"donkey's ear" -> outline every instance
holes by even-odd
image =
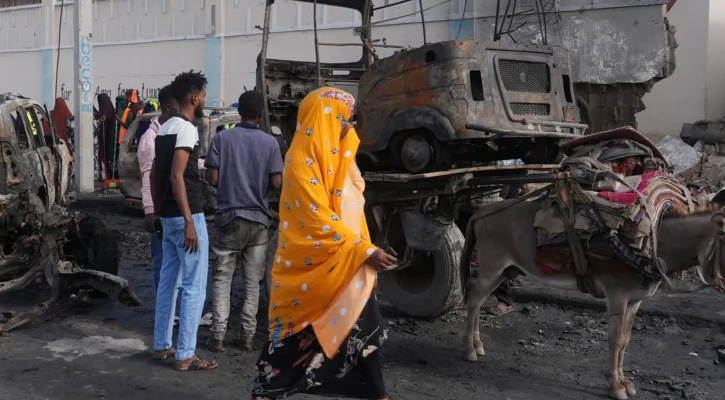
[[[712,220],[720,229],[720,230],[725,231],[725,214],[719,213],[717,213],[713,215]]]

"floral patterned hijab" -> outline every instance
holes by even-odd
[[[350,129],[344,139],[340,137],[344,126],[352,117],[354,110],[354,98],[349,93],[329,87],[311,92],[301,103],[298,115],[298,128],[287,154],[284,172],[280,211],[280,230],[279,243],[272,274],[273,279],[270,306],[270,340],[274,342],[297,333],[310,324],[313,328],[326,354],[332,358],[357,319],[372,291],[376,275],[374,269],[363,264],[376,249],[370,241],[363,211],[364,200],[362,194],[364,183],[353,161],[360,141],[354,129]]]

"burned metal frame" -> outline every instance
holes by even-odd
[[[125,279],[116,276],[118,265],[118,244],[101,221],[89,216],[83,219],[64,208],[70,164],[66,144],[59,140],[52,121],[39,103],[15,94],[1,94],[0,99],[0,146],[2,153],[0,160],[0,276],[0,295],[22,290],[41,278],[51,287],[52,294],[49,299],[30,311],[17,315],[9,312],[3,313],[4,321],[0,326],[0,333],[8,332],[58,307],[77,290],[95,290],[129,305],[139,305],[138,300]]]
[[[451,170],[418,174],[396,173],[383,172],[379,173],[371,172],[363,174],[367,184],[366,197],[366,204],[373,205],[388,203],[401,203],[439,196],[449,196],[455,201],[468,198],[490,190],[499,189],[502,185],[511,184],[534,183],[548,183],[567,178],[559,165],[546,164],[531,165],[487,166],[455,169]]]
[[[362,15],[362,21],[360,31],[361,43],[363,54],[359,64],[369,67],[372,62],[370,58],[375,57],[373,47],[383,47],[398,48],[398,46],[374,46],[370,41],[370,29],[369,22],[373,12],[372,0],[295,0],[300,2],[313,4],[313,22],[316,72],[316,84],[318,88],[323,85],[322,70],[322,63],[320,59],[319,46],[344,46],[353,44],[341,43],[319,43],[317,17],[317,5],[327,5],[348,8],[359,11]],[[268,132],[272,127],[269,109],[269,95],[266,89],[267,78],[264,66],[267,64],[267,57],[269,42],[271,14],[271,8],[276,0],[266,0],[264,22],[262,29],[262,40],[261,51],[258,59],[259,79],[259,89],[263,95],[264,105],[264,127]],[[404,0],[407,2],[415,0]]]
[[[47,211],[32,204],[27,194],[5,196],[2,203],[2,217],[7,219],[11,211],[16,215],[33,216],[36,220],[30,231],[21,236],[13,245],[13,251],[9,256],[3,257],[0,263],[0,277],[17,277],[10,280],[0,282],[0,295],[22,290],[41,277],[49,284],[52,292],[49,299],[29,311],[17,315],[6,313],[8,317],[0,326],[0,334],[13,330],[49,312],[64,306],[70,295],[82,289],[94,290],[130,306],[138,306],[140,302],[126,280],[110,273],[93,269],[94,265],[82,266],[79,259],[75,259],[72,254],[66,254],[64,246],[75,240],[74,246],[81,248],[71,250],[85,253],[93,246],[85,239],[77,217],[59,206]],[[96,230],[102,227],[93,227],[92,235],[102,234]],[[112,246],[117,246],[116,242],[106,244]],[[112,263],[112,259],[102,261]]]
[[[561,19],[558,9],[558,1],[546,0],[533,0],[534,8],[530,9],[519,10],[518,7],[522,4],[517,0],[507,0],[505,9],[501,10],[501,4],[502,0],[496,0],[496,11],[493,40],[498,41],[507,35],[515,44],[523,38],[515,39],[512,33],[514,33],[529,23],[528,16],[535,15],[539,26],[539,30],[542,40],[542,44],[548,45],[548,25],[553,22]],[[513,25],[516,21],[516,26]]]

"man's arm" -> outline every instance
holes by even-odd
[[[208,174],[207,176],[208,182],[211,186],[216,187],[218,183],[219,173],[218,169],[208,169]]]
[[[282,184],[282,174],[284,167],[280,149],[279,144],[276,140],[271,141],[272,145],[271,154],[269,161],[269,167],[268,169],[270,178],[270,184],[274,190],[276,196],[280,199],[280,191]]]
[[[185,223],[185,249],[192,254],[198,252],[198,238],[194,224],[189,204],[183,175],[186,169],[190,154],[190,150],[177,148],[174,153],[170,180],[173,192],[177,205],[181,212]]]
[[[154,206],[152,198],[150,176],[155,156],[155,145],[154,141],[155,137],[155,133],[150,127],[140,139],[138,147],[138,159],[142,180],[142,198],[145,214],[154,214]]]
[[[156,166],[156,162],[155,158],[152,162],[152,165],[150,173],[150,184],[152,201],[154,209],[154,214],[157,215],[159,214],[160,206],[161,206],[160,201],[160,195],[159,191],[157,187]]]
[[[178,207],[182,213],[185,222],[193,222],[187,196],[184,178],[184,173],[186,169],[190,152],[185,149],[175,149],[172,164],[172,168],[170,180],[174,196]]]
[[[281,174],[278,174],[270,176],[270,184],[277,193],[280,189],[282,185],[282,176]]]
[[[219,173],[220,159],[219,142],[223,134],[218,132],[214,137],[211,144],[208,152],[205,159],[205,167],[208,171],[207,176],[208,183],[213,187],[217,187],[218,183]]]
[[[139,148],[138,155],[142,178],[142,199],[144,210],[144,227],[148,233],[153,233],[155,228],[155,211],[153,199],[153,195],[151,185],[151,176],[153,173],[153,163],[155,152],[153,140],[150,136],[152,133],[146,132],[147,137],[142,137],[141,143],[139,143]]]

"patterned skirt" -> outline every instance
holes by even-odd
[[[383,328],[383,323],[374,294],[368,301],[355,325],[336,355],[331,360],[325,356],[311,326],[294,335],[275,342],[267,341],[253,372],[252,395],[256,400],[264,400],[283,399],[298,393],[364,399],[382,399],[387,397],[384,383],[381,363],[378,350],[387,338],[387,330]]]

